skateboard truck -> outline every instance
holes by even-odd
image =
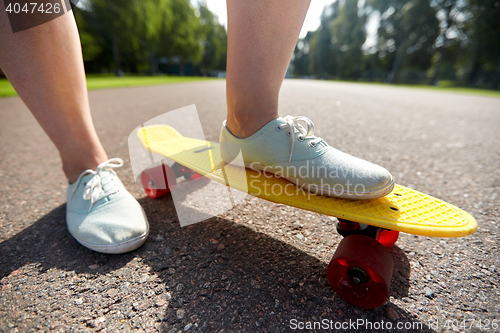
[[[155,199],[167,194],[173,190],[176,185],[176,178],[183,177],[187,180],[195,180],[201,178],[202,175],[176,162],[171,167],[163,162],[161,164],[145,170],[140,174],[142,186],[149,197]]]
[[[386,247],[392,246],[397,240],[399,236],[399,232],[374,226],[338,218],[338,222],[336,226],[337,233],[344,237],[356,234],[365,235],[374,239],[378,241]]]
[[[198,179],[202,177],[202,175],[189,168],[186,167],[176,162],[171,167],[177,177],[181,177],[182,176],[187,180],[193,180]]]

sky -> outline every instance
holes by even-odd
[[[314,31],[319,27],[320,23],[320,16],[325,6],[335,1],[333,0],[312,0],[301,31],[300,34],[300,38],[305,37],[308,31]],[[222,0],[205,0],[210,11],[219,17],[219,22],[227,28],[227,18],[226,1]],[[198,0],[190,0],[195,6],[198,2]]]

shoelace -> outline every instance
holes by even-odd
[[[280,131],[285,128],[289,128],[288,136],[290,135],[291,145],[289,160],[290,163],[293,156],[295,132],[297,131],[300,133],[297,137],[298,141],[302,141],[307,138],[312,138],[314,139],[308,142],[309,146],[314,147],[322,140],[320,137],[314,137],[314,130],[315,130],[313,122],[309,118],[302,116],[293,116],[288,115],[284,119],[287,123],[277,126],[276,130]],[[298,121],[303,121],[307,127],[305,129]]]
[[[101,172],[106,169],[118,168],[124,165],[124,161],[120,158],[112,158],[98,165],[95,171],[89,169],[85,171],[81,174],[76,182],[78,184],[82,177],[89,174],[93,174],[93,176],[87,183],[84,190],[83,197],[84,200],[90,200],[91,204],[88,211],[90,211],[95,203],[103,198],[120,191],[114,186],[106,191],[103,190],[102,183]],[[73,190],[73,195],[78,187],[77,185]]]

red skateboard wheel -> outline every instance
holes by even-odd
[[[380,229],[377,234],[376,238],[380,243],[386,247],[389,247],[396,243],[396,240],[397,242],[399,236],[399,232],[398,231],[385,229]]]
[[[168,193],[175,188],[176,182],[176,178],[173,170],[169,166],[162,163],[162,164],[149,169],[144,170],[141,174],[141,183],[144,189],[146,194],[151,198],[155,199],[160,197]],[[168,181],[170,179],[170,187]]]
[[[337,293],[341,297],[348,302],[357,306],[365,308],[374,308],[383,304],[387,300],[393,269],[393,263],[392,256],[384,246],[376,240],[370,237],[363,235],[351,235],[344,238],[340,243],[327,269],[327,276],[331,286]]]

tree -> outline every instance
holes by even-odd
[[[330,78],[352,79],[360,76],[363,56],[361,48],[365,41],[366,37],[365,25],[367,16],[358,6],[358,0],[348,0],[343,2],[337,1],[326,7],[322,13],[320,26],[314,33],[309,33],[304,39],[299,42],[295,51],[294,62],[294,73],[302,73],[299,75],[306,75],[306,62],[309,67],[309,72],[323,78]]]
[[[355,79],[359,77],[361,73],[362,59],[363,55],[361,47],[365,43],[366,37],[366,31],[365,26],[367,18],[366,14],[358,9],[358,1],[345,1],[344,4],[337,7],[338,14],[330,23],[330,29],[332,49],[335,50],[336,55],[333,67],[333,72],[334,76],[343,79]]]
[[[158,55],[161,43],[160,33],[163,31],[172,31],[172,19],[174,16],[170,0],[139,0],[134,2],[132,20],[128,20],[134,25],[129,27],[131,32],[134,28],[137,33],[130,36],[130,42],[133,43],[133,48],[136,53],[141,54],[148,59],[149,74],[159,73]]]
[[[299,40],[295,48],[292,60],[293,72],[294,75],[303,76],[308,76],[311,74],[309,66],[310,58],[310,41],[313,35],[313,32],[309,31],[303,39]]]
[[[87,60],[92,60],[90,68],[98,71],[102,68],[113,68],[117,75],[123,75],[123,71],[157,73],[159,69],[159,58],[178,59],[181,67],[186,64],[198,65],[202,59],[206,35],[201,20],[197,15],[189,0],[87,0],[85,10],[75,9],[78,13],[77,18]],[[225,29],[221,26],[214,25],[212,39],[217,41],[211,44],[221,43],[224,47],[225,35]],[[220,46],[217,50],[218,67],[223,66],[220,53]]]
[[[205,3],[200,3],[199,7],[201,28],[204,38],[204,45],[203,56],[201,64],[204,71],[215,70],[226,70],[227,45],[227,34],[225,28],[219,23],[217,18],[208,8]]]
[[[202,60],[204,37],[202,32],[200,19],[196,16],[195,11],[190,2],[186,0],[171,0],[172,5],[171,9],[174,14],[170,25],[171,29],[162,31],[160,34],[161,43],[159,53],[169,58],[178,58],[180,62],[181,67],[188,63],[198,64]],[[184,74],[181,69],[181,74]]]
[[[390,57],[387,80],[389,82],[396,82],[398,78],[398,73],[402,66],[411,67],[422,70],[427,69],[430,65],[433,50],[431,48],[437,38],[439,23],[436,17],[436,11],[429,4],[428,0],[373,0],[369,3],[381,13],[380,24],[378,35],[378,46],[381,57],[388,56]]]
[[[332,73],[336,58],[336,51],[331,43],[332,37],[330,27],[330,22],[336,17],[338,10],[339,2],[334,2],[323,10],[321,17],[321,22],[319,28],[313,33],[309,42],[310,49],[309,64],[310,72],[322,78],[327,78]]]
[[[103,42],[98,40],[94,35],[89,32],[87,21],[85,21],[83,12],[78,7],[74,7],[73,11],[75,19],[78,23],[78,28],[82,50],[83,60],[88,62],[96,59],[101,52],[103,48],[99,45]]]
[[[440,22],[440,30],[434,46],[436,51],[434,64],[432,70],[432,75],[430,81],[431,84],[436,84],[438,79],[442,78],[448,80],[455,80],[455,70],[454,66],[462,44],[467,41],[464,31],[465,15],[464,11],[467,3],[463,0],[432,0],[437,12]]]
[[[467,26],[467,33],[471,41],[470,50],[471,48],[471,68],[468,77],[468,83],[472,84],[476,82],[481,70],[493,73],[490,82],[490,87],[498,90],[500,82],[500,4],[499,0],[469,0],[468,10],[471,16]]]
[[[130,30],[130,27],[133,23],[134,7],[135,1],[117,0],[89,0],[87,4],[88,10],[82,12],[82,17],[87,24],[93,36],[98,36],[106,46],[111,47],[112,57],[114,64],[114,70],[117,75],[123,75],[122,60],[121,54],[123,49],[126,48],[128,37],[123,33]]]

